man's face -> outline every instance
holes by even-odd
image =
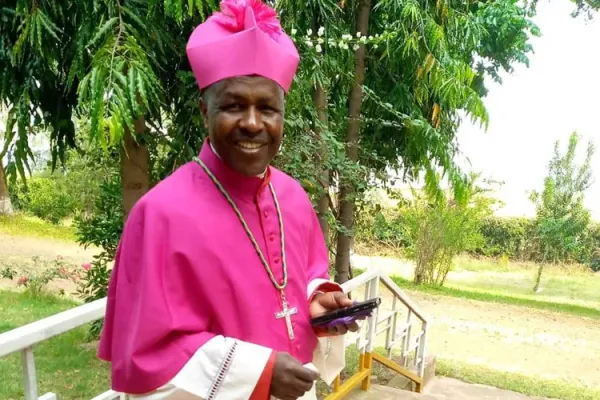
[[[282,89],[275,82],[265,78],[256,76],[227,79],[217,83],[208,88],[201,102],[205,126],[208,130],[210,140],[216,151],[226,164],[243,175],[252,176],[262,174],[279,150],[283,134],[284,106],[284,97]]]

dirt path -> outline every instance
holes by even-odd
[[[440,358],[480,365],[502,371],[513,372],[549,379],[559,379],[592,387],[600,387],[600,321],[586,318],[515,306],[446,297],[428,295],[407,290],[408,295],[419,307],[429,320],[428,352]],[[390,309],[391,298],[384,288],[382,294],[384,301],[383,310]]]
[[[75,243],[71,243],[63,241],[28,237],[18,237],[8,236],[0,233],[0,260],[5,262],[29,260],[35,256],[47,259],[54,259],[59,256],[78,264],[91,261],[93,256],[98,251],[95,249],[85,249]]]
[[[0,233],[0,268],[13,265],[21,266],[26,264],[31,265],[32,271],[42,263],[37,264],[33,263],[33,257],[38,257],[42,260],[54,260],[58,257],[62,257],[66,262],[76,267],[82,264],[91,262],[98,249],[85,249],[75,243],[71,243],[57,240],[27,237],[16,237],[5,235]],[[67,293],[72,293],[76,286],[73,282],[62,280],[58,280],[49,285],[50,289],[55,290],[63,289]],[[15,286],[14,282],[0,278],[0,288],[13,287]]]

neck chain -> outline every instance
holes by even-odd
[[[237,206],[231,197],[219,181],[209,169],[198,157],[194,157],[194,161],[199,164],[212,181],[229,203],[236,214],[260,259],[274,287],[281,292],[282,299],[285,304],[285,299],[284,290],[288,283],[288,277],[285,250],[285,241],[283,221],[278,200],[272,184],[268,185],[274,201],[277,213],[280,232],[281,250],[282,255],[283,279],[281,283],[277,282],[272,271],[255,238]]]

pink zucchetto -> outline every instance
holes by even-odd
[[[188,42],[186,50],[191,67],[200,88],[203,89],[218,81],[236,76],[257,75],[273,80],[281,86],[287,94],[299,65],[299,54],[293,42],[282,29],[275,11],[260,0],[223,0],[220,5],[220,12],[216,12],[194,30]]]

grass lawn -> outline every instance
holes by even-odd
[[[507,262],[503,263],[492,259],[477,259],[464,256],[456,258],[454,271],[449,275],[447,285],[462,289],[476,289],[480,291],[497,292],[533,299],[563,303],[569,303],[600,308],[600,276],[592,273],[588,269],[581,266],[545,266],[541,285],[542,291],[536,295],[531,292],[539,264],[530,263],[517,263]]]
[[[449,283],[442,287],[431,285],[417,285],[405,277],[393,275],[389,277],[399,286],[404,290],[420,292],[430,294],[490,302],[515,305],[550,311],[565,313],[589,318],[600,319],[600,307],[589,306],[570,303],[561,303],[553,299],[546,297],[531,296],[521,295],[505,291],[494,291],[490,288],[472,287],[463,287]],[[596,290],[600,292],[600,279],[596,277],[587,277],[592,280],[591,284],[596,286]],[[357,276],[365,271],[355,267],[353,276]]]
[[[454,360],[441,360],[437,359],[437,365],[436,374],[442,376],[452,377],[466,382],[486,385],[521,393],[531,396],[542,397],[565,400],[595,400],[600,399],[600,389],[589,388],[567,381],[543,379],[510,372],[499,371],[484,367],[469,364]]]
[[[86,342],[87,330],[85,326],[53,338],[34,347],[34,351],[38,382],[38,395],[50,392],[56,393],[61,400],[79,400],[90,399],[110,388],[108,365],[96,359],[96,344]],[[0,333],[4,332],[73,307],[75,303],[66,300],[50,297],[32,298],[26,294],[0,290]],[[22,371],[20,354],[16,353],[0,359],[0,374],[2,382],[0,386],[0,399],[7,400],[23,399]]]
[[[550,311],[565,313],[589,318],[600,319],[600,309],[593,307],[583,306],[575,304],[561,303],[523,296],[486,291],[478,289],[462,289],[450,286],[438,287],[440,286],[418,285],[402,277],[392,276],[391,279],[403,289],[417,291],[430,294],[490,302],[515,305],[533,308]]]
[[[15,236],[22,236],[46,238],[74,242],[76,238],[75,235],[75,230],[72,226],[68,226],[64,224],[58,225],[54,225],[35,217],[28,216],[21,214],[16,214],[10,217],[4,216],[0,216],[0,234]]]

